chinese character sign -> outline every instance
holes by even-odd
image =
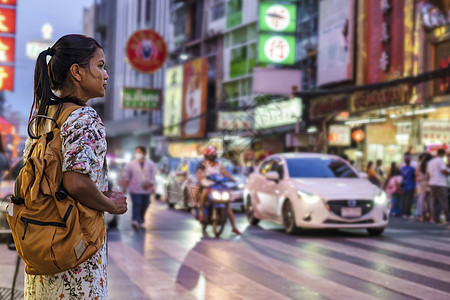
[[[10,66],[0,66],[0,90],[3,91],[12,91],[14,88],[14,67]]]
[[[17,10],[13,9],[0,8],[0,33],[7,33],[14,34],[16,30],[16,11]]]
[[[8,5],[15,6],[17,4],[17,0],[0,0],[0,4],[3,5]]]
[[[258,44],[258,61],[262,63],[287,64],[295,64],[295,49],[296,45],[295,41],[295,37],[291,36],[280,36],[276,35],[260,34]]]
[[[297,12],[296,5],[290,4],[277,4],[274,2],[262,2],[260,6],[259,27],[260,31],[287,32],[292,33],[296,31],[296,18]]]
[[[8,63],[12,63],[14,62],[15,46],[15,39],[10,37],[0,37],[0,63],[4,63],[4,62]]]

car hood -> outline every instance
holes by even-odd
[[[380,193],[380,189],[371,183],[367,179],[355,178],[312,178],[308,179],[302,178],[291,179],[292,183],[298,190],[320,196],[324,200],[355,199],[372,199]]]

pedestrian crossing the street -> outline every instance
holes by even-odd
[[[241,237],[231,237],[227,239],[197,238],[181,239],[175,236],[165,236],[148,232],[138,250],[122,241],[109,241],[110,262],[115,265],[127,275],[141,293],[132,299],[392,299],[450,299],[450,238],[430,236],[402,236],[374,238],[353,236],[326,238],[321,237],[260,234],[245,234]],[[115,297],[115,291],[110,291],[110,299],[120,299]],[[127,253],[126,258],[120,253]]]

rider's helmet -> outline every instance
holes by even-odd
[[[203,152],[204,158],[209,160],[214,161],[217,157],[217,149],[213,146],[208,146],[204,148]]]

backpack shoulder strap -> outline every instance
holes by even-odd
[[[64,123],[70,115],[73,112],[79,108],[83,107],[82,106],[76,105],[71,105],[62,109],[62,110],[57,120],[57,123],[60,128],[61,128]]]

